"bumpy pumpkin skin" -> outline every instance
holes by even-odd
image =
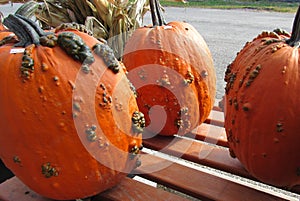
[[[232,156],[236,156],[250,173],[259,180],[276,186],[285,187],[292,187],[300,184],[300,149],[299,145],[300,139],[300,125],[298,121],[300,113],[300,109],[299,105],[300,97],[298,93],[300,91],[299,72],[299,48],[290,46],[284,41],[291,36],[282,30],[277,30],[274,32],[263,32],[252,41],[247,43],[227,69],[225,79],[227,83],[226,88],[225,128]]]
[[[123,61],[129,73],[128,76],[130,80],[136,88],[137,92],[137,101],[140,109],[145,115],[147,130],[153,133],[157,133],[161,135],[170,136],[177,134],[182,135],[188,132],[203,122],[208,116],[213,106],[215,97],[215,87],[216,77],[211,54],[204,40],[191,24],[181,22],[169,22],[168,25],[143,27],[136,30],[126,44],[124,52]]]
[[[42,46],[29,45],[26,50],[34,61],[34,70],[25,76],[21,69],[23,54],[10,54],[14,44],[7,44],[0,47],[0,72],[5,79],[1,79],[0,84],[0,139],[1,143],[0,150],[0,156],[9,169],[28,186],[33,190],[42,195],[57,200],[70,200],[89,197],[105,190],[117,184],[129,172],[138,165],[137,158],[132,156],[137,155],[137,147],[141,147],[141,137],[139,133],[133,132],[132,115],[138,109],[134,94],[130,88],[129,83],[122,68],[117,74],[108,69],[102,58],[93,53],[95,60],[89,67],[90,73],[83,72],[80,61],[75,61],[58,46],[51,48]],[[88,35],[77,31],[72,31],[82,38],[90,48],[100,42]]]

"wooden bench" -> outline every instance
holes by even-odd
[[[90,201],[114,200],[118,201],[133,200],[141,200],[145,201],[150,200],[168,200],[172,201],[181,200],[217,200],[240,201],[295,200],[300,200],[300,188],[295,188],[289,191],[270,186],[257,181],[246,171],[238,160],[230,157],[228,150],[225,132],[223,125],[224,119],[223,112],[216,106],[206,122],[184,137],[177,136],[173,137],[166,137],[158,136],[144,140],[143,144],[145,148],[141,156],[142,165],[133,172],[131,176],[126,178],[117,186],[89,199]],[[1,182],[0,187],[0,200],[7,201],[50,201],[50,199],[45,198],[37,194],[28,188],[0,163]],[[146,179],[145,183],[142,179]]]

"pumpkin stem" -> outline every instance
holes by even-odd
[[[300,45],[300,6],[299,6],[293,23],[292,32],[290,39],[287,40],[286,43],[293,47],[299,47]]]
[[[159,1],[160,0],[150,0],[150,8],[152,20],[153,26],[160,26],[165,25],[167,24],[163,16],[161,8]]]
[[[39,38],[42,36],[49,35],[41,29],[36,23],[31,20],[26,18],[23,16],[16,14],[15,15],[11,14],[9,16],[5,18],[3,24],[8,27],[9,31],[11,31],[15,33],[19,40],[19,42],[15,44],[15,46],[24,47],[29,46],[27,45],[34,44],[39,45],[40,43]]]

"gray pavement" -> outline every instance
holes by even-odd
[[[235,57],[237,52],[242,48],[247,41],[250,41],[263,31],[271,31],[278,27],[290,32],[292,27],[294,15],[293,13],[284,13],[249,10],[229,10],[211,9],[189,8],[183,8],[165,7],[165,17],[168,22],[175,21],[186,21],[195,27],[207,42],[213,56],[217,75],[217,98],[219,99],[223,96],[225,83],[223,82],[225,72],[227,65],[231,63]],[[19,4],[13,4],[13,6],[8,4],[4,5],[0,5],[0,11],[7,15],[8,13],[12,13],[18,8]],[[144,23],[146,24],[150,24],[150,17],[149,13],[145,16]]]

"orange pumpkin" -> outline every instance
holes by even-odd
[[[188,23],[175,21],[165,24],[159,13],[156,9],[159,3],[150,1],[151,5],[151,11],[153,18],[153,26],[143,27],[136,29],[126,44],[123,57],[123,61],[129,73],[128,77],[135,87],[137,92],[137,100],[140,110],[145,114],[146,124],[146,130],[152,133],[169,136],[176,134],[182,135],[190,131],[203,122],[208,116],[213,106],[215,97],[215,87],[216,77],[211,54],[204,40],[194,27]],[[154,16],[159,16],[158,20]]]
[[[300,184],[300,149],[299,145],[300,139],[300,126],[299,121],[300,110],[299,106],[300,98],[298,94],[300,90],[300,85],[299,78],[300,74],[299,67],[300,62],[299,53],[300,14],[298,10],[295,20],[292,35],[282,30],[278,29],[271,32],[263,32],[251,41],[247,43],[227,69],[225,79],[227,83],[226,86],[225,125],[228,141],[232,156],[237,157],[245,167],[253,176],[262,181],[270,184],[282,187],[292,187]]]
[[[0,47],[0,72],[4,79],[0,79],[0,119],[0,157],[8,168],[21,180],[33,190],[42,195],[56,200],[68,200],[89,197],[99,193],[115,185],[140,163],[137,156],[141,146],[141,134],[143,126],[143,116],[138,110],[134,94],[126,77],[123,66],[115,58],[107,45],[84,33],[74,30],[58,30],[54,33],[50,32],[46,34],[37,28],[33,29],[28,20],[19,16],[9,15],[4,22],[11,31],[15,32],[19,40],[19,45],[26,43],[27,47],[15,47],[16,43],[5,44]]]

